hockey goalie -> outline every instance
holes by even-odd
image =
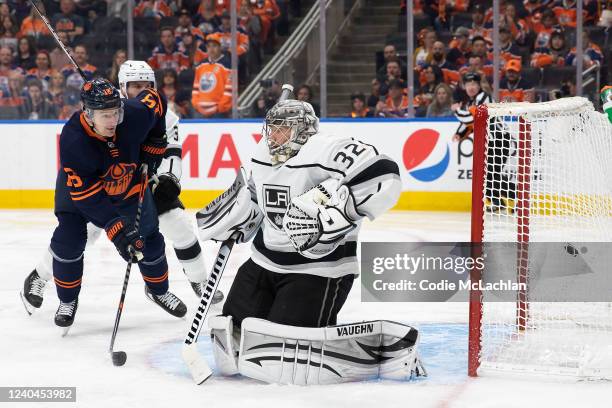
[[[419,334],[415,328],[391,321],[374,321],[337,325],[337,317],[358,274],[357,240],[362,218],[373,220],[396,204],[401,188],[398,166],[393,160],[377,151],[376,147],[345,136],[330,135],[319,132],[319,122],[310,103],[282,98],[266,115],[262,139],[252,157],[249,176],[242,170],[237,179],[245,180],[237,191],[229,190],[218,216],[212,218],[202,210],[196,215],[202,240],[224,241],[233,236],[237,243],[252,241],[252,255],[238,270],[223,308],[222,314],[209,319],[213,351],[218,373],[222,375],[240,374],[270,383],[295,384],[326,384],[382,378],[407,379],[425,374],[417,353]]]

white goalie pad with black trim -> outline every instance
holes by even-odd
[[[201,240],[225,241],[233,234],[237,235],[236,243],[246,242],[253,238],[263,220],[263,215],[256,202],[255,192],[250,190],[247,180],[246,173],[243,167],[240,167],[237,177],[229,189],[224,192],[204,208],[196,213],[196,217]]]
[[[407,380],[426,375],[417,353],[419,334],[415,328],[391,321],[373,321],[340,325],[321,328],[305,328],[276,324],[262,319],[248,318],[242,321],[242,331],[238,367],[240,374],[269,383],[305,385],[330,384],[377,379]]]

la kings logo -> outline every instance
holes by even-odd
[[[281,230],[283,217],[289,204],[290,198],[290,188],[287,186],[263,184],[264,210],[265,214],[268,219],[277,229]]]

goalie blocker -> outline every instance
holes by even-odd
[[[317,328],[306,328],[277,324],[263,319],[249,318],[243,320],[240,333],[234,330],[232,316],[214,316],[209,321],[214,355],[217,369],[221,375],[241,374],[262,381],[270,383],[305,385],[317,385],[377,379],[409,380],[426,374],[417,352],[419,333],[415,328],[391,321],[372,321]]]

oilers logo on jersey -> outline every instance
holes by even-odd
[[[263,185],[264,205],[264,212],[269,221],[279,230],[282,230],[282,220],[290,201],[290,187],[286,186],[265,184]]]
[[[202,75],[199,83],[200,91],[205,92],[209,92],[216,88],[217,83],[217,79],[215,74],[212,72],[207,72]]]

